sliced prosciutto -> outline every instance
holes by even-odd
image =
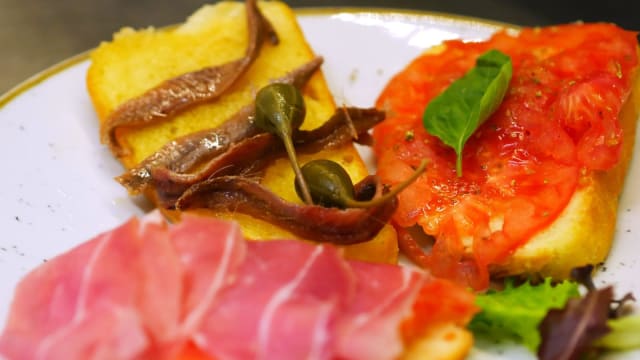
[[[251,243],[248,254],[249,259],[239,272],[237,284],[227,289],[207,316],[203,327],[196,337],[196,344],[210,354],[215,354],[217,359],[248,359],[269,357],[280,359],[330,358],[334,340],[329,330],[339,319],[340,312],[354,296],[354,276],[347,265],[334,248],[321,246],[310,246],[306,242],[284,241]]]
[[[134,219],[111,232],[105,233],[65,254],[42,265],[22,280],[17,288],[5,332],[0,340],[0,353],[11,359],[131,358],[145,351],[150,345],[150,336],[159,344],[174,336],[179,315],[180,307],[175,297],[163,297],[152,303],[143,293],[181,293],[180,269],[175,253],[166,240],[166,235],[147,228]],[[157,241],[143,242],[140,235],[155,237]],[[164,309],[156,316],[148,313],[154,308]],[[143,279],[147,273],[155,273],[159,276]],[[160,260],[165,265],[160,269]]]
[[[349,304],[345,316],[338,329],[338,354],[344,359],[389,359],[402,352],[401,334],[398,330],[398,325],[405,319],[421,288],[426,286],[423,276],[404,267],[392,266],[381,266],[377,264],[358,262],[352,262],[351,267],[358,281],[356,286],[355,299]]]
[[[425,290],[444,281],[432,279],[425,273],[396,266],[348,261],[343,258],[339,249],[331,245],[319,245],[293,240],[246,242],[235,223],[186,214],[179,224],[167,225],[156,212],[142,219],[134,218],[114,230],[104,233],[35,269],[18,284],[5,328],[0,339],[0,358],[16,359],[180,359],[186,352],[196,352],[211,359],[394,359],[404,350],[404,340],[412,335],[403,332],[409,323],[412,334],[442,321],[463,324],[475,313],[472,294],[450,285],[448,294],[438,291],[439,300],[449,295],[462,310],[452,314],[450,301],[424,301]]]

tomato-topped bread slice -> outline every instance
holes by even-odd
[[[618,199],[632,152],[640,98],[636,78],[638,62],[636,34],[605,23],[589,24],[576,23],[543,28],[527,28],[516,32],[500,31],[484,42],[448,41],[415,59],[389,82],[377,101],[377,106],[388,111],[388,118],[374,129],[374,148],[378,163],[378,174],[386,183],[397,183],[410,174],[422,159],[430,160],[427,172],[399,196],[400,204],[392,220],[402,233],[401,245],[412,259],[439,275],[479,288],[487,287],[490,274],[501,276],[523,274],[566,278],[571,268],[589,263],[598,264],[604,260],[610,248],[615,224]],[[424,107],[454,81],[474,67],[477,57],[491,49],[496,49],[511,57],[513,72],[508,89],[500,106],[470,137],[463,149],[461,177],[456,174],[456,153],[438,138],[428,133],[423,124]],[[418,239],[423,231],[435,240],[431,249],[423,253]]]

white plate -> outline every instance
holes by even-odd
[[[121,173],[122,168],[98,141],[98,122],[85,87],[85,74],[89,64],[85,53],[42,73],[0,98],[0,152],[4,169],[0,182],[0,228],[4,234],[0,238],[0,327],[4,324],[15,284],[26,272],[52,257],[144,211],[112,178]],[[325,57],[324,72],[338,104],[370,106],[389,78],[423,50],[446,39],[459,38],[474,40],[486,38],[498,28],[499,24],[469,18],[414,12],[304,10],[299,12],[300,23],[314,50]],[[621,201],[615,243],[606,265],[606,271],[598,274],[598,284],[614,284],[619,294],[631,291],[640,296],[639,264],[640,242],[635,239],[640,233],[640,190],[635,185],[640,179],[640,147],[636,147],[635,156]],[[534,358],[531,354],[518,348],[497,349],[494,345],[474,349],[473,358]]]

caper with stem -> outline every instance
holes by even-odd
[[[263,130],[277,135],[282,141],[284,145],[291,164],[295,174],[296,182],[296,186],[299,187],[302,194],[301,198],[305,203],[312,204],[312,199],[308,187],[300,169],[292,139],[293,130],[297,129],[302,125],[306,112],[304,99],[300,91],[294,86],[290,84],[278,83],[274,83],[264,87],[258,91],[255,101],[255,124]]]
[[[335,161],[324,159],[317,159],[306,163],[301,169],[302,174],[305,178],[307,184],[314,204],[320,205],[326,207],[335,207],[343,209],[348,208],[363,208],[374,207],[387,201],[403,190],[418,178],[426,169],[427,160],[423,160],[419,166],[410,177],[380,197],[371,200],[365,201],[356,200],[354,186],[348,174],[344,168]],[[301,196],[300,188],[296,185],[296,192]]]

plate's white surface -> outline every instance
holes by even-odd
[[[105,230],[112,228],[130,217],[144,212],[137,199],[132,199],[112,178],[122,172],[121,167],[98,141],[98,122],[85,88],[85,74],[89,63],[86,59],[71,61],[36,77],[40,82],[33,86],[23,85],[0,100],[0,157],[4,165],[0,182],[0,228],[3,234],[0,238],[0,328],[4,324],[14,288],[20,278],[42,262]],[[420,13],[396,13],[355,11],[301,11],[299,19],[308,40],[316,52],[325,57],[324,73],[338,104],[371,106],[389,78],[423,50],[446,39],[457,38],[472,40],[486,38],[498,28],[497,24],[464,18]],[[639,258],[640,252],[640,190],[635,185],[640,179],[640,146],[636,146],[636,152],[621,201],[615,243],[604,270],[597,278],[598,284],[614,284],[619,295],[630,290],[640,296]],[[511,347],[498,349],[490,344],[475,348],[472,357],[478,359],[503,358],[534,358],[524,350]]]

